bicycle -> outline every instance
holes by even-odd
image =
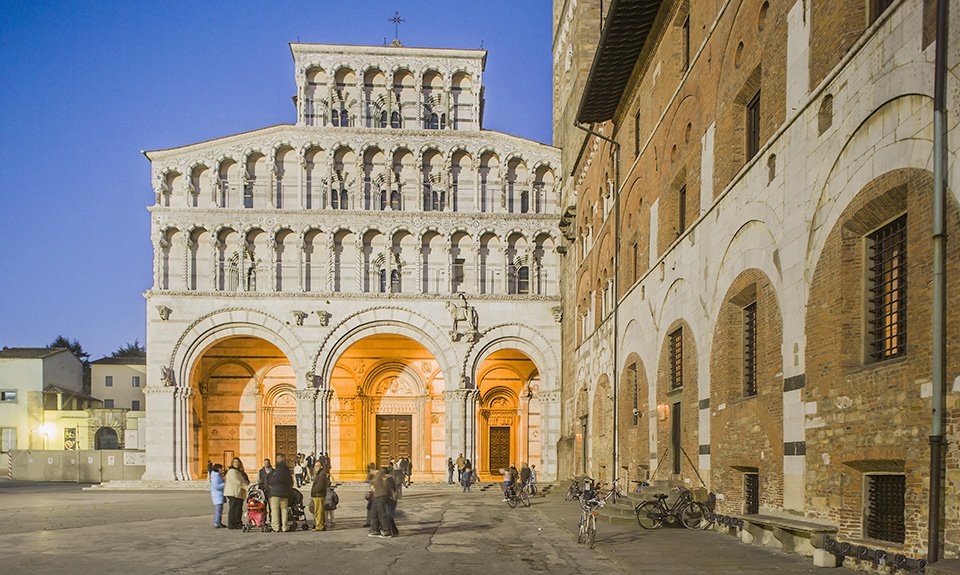
[[[600,498],[596,497],[596,492],[585,492],[581,497],[581,514],[578,532],[578,545],[588,541],[590,550],[595,547],[596,529],[596,519],[599,513],[598,510],[603,507],[616,491],[613,487],[606,495]]]
[[[643,501],[635,507],[635,517],[638,524],[645,529],[657,529],[665,522],[673,523],[677,521],[688,529],[699,529],[703,527],[706,520],[708,509],[702,504],[692,500],[691,492],[685,488],[677,487],[678,497],[669,508],[664,501],[669,497],[665,494],[657,494],[654,501]]]
[[[588,477],[583,477],[581,478],[574,478],[565,496],[565,501],[571,501],[580,499],[584,492],[584,483],[593,483],[592,479]]]
[[[518,489],[516,483],[514,483],[505,491],[505,498],[508,505],[512,508],[516,508],[520,503],[525,507],[530,507],[531,503],[529,494],[525,485]]]

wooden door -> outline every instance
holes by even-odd
[[[297,445],[297,430],[296,426],[288,425],[277,425],[275,428],[275,455],[283,455],[286,457],[287,465],[291,470],[296,463]]]
[[[503,427],[489,427],[489,456],[488,460],[490,473],[500,475],[500,468],[505,468],[509,466],[511,462],[510,443],[511,429],[508,425]]]
[[[378,466],[387,466],[391,459],[396,460],[402,457],[412,457],[412,415],[376,415],[376,449]]]

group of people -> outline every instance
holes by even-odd
[[[456,469],[457,477],[457,481],[461,486],[464,493],[471,491],[471,487],[473,483],[479,480],[479,477],[474,469],[470,460],[465,458],[461,452],[455,463],[452,458],[448,458],[447,466],[448,478],[448,484],[454,484],[454,472]]]
[[[391,538],[400,535],[395,520],[395,512],[397,503],[401,496],[404,479],[408,480],[409,476],[404,474],[398,466],[394,467],[395,462],[391,460],[391,464],[377,468],[372,462],[368,467],[368,478],[370,487],[366,495],[367,505],[367,517],[364,526],[369,528],[368,537]]]
[[[308,473],[312,482],[310,494],[312,499],[315,519],[314,531],[325,531],[328,525],[333,526],[333,513],[340,501],[332,484],[328,457],[323,454],[315,461],[312,453],[301,460],[302,454],[298,454],[294,473],[288,466],[285,455],[277,455],[275,468],[266,458],[256,478],[269,502],[271,528],[276,532],[288,531],[289,508],[291,499],[295,498],[298,505],[302,497],[297,489],[307,482],[299,481],[299,476]],[[207,466],[214,512],[214,528],[239,529],[243,527],[243,506],[250,480],[240,459],[234,458],[225,473],[222,465],[208,461]],[[225,526],[222,521],[224,503],[228,503],[228,518]],[[301,470],[306,463],[308,472]]]
[[[294,478],[298,488],[313,481],[315,477],[315,471],[318,465],[323,467],[328,470],[331,468],[330,457],[326,452],[322,452],[318,457],[311,453],[308,455],[301,453],[296,453],[296,461],[294,467]]]
[[[529,486],[530,495],[536,494],[536,473],[535,466],[529,466],[525,461],[519,470],[512,463],[507,467],[499,470],[503,478],[503,487],[504,497],[503,501],[508,501],[511,491],[515,486],[521,490]]]

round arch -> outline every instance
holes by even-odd
[[[528,356],[540,373],[542,391],[555,391],[559,389],[559,384],[557,356],[552,345],[541,333],[526,325],[512,323],[498,325],[485,330],[479,340],[473,344],[465,357],[462,365],[463,373],[470,375],[470,385],[475,387],[477,371],[482,362],[494,352],[505,349],[516,349]]]
[[[100,450],[119,449],[119,438],[116,430],[110,427],[105,426],[98,429],[95,434],[95,449]]]

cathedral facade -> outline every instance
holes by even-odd
[[[150,209],[155,284],[147,293],[147,479],[186,480],[203,476],[207,461],[226,463],[239,456],[249,470],[280,454],[329,452],[338,479],[362,479],[368,465],[410,456],[416,477],[445,478],[447,459],[465,455],[485,477],[512,463],[531,462],[548,478],[557,474],[556,447],[560,432],[558,209],[559,151],[553,147],[482,128],[485,51],[302,44],[292,44],[296,85],[296,122],[166,150],[149,151],[156,202]]]

